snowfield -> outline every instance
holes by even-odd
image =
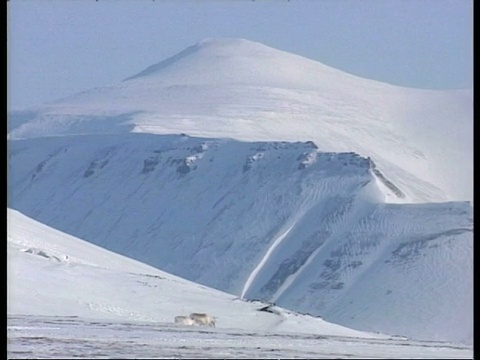
[[[327,358],[388,359],[416,358],[435,359],[473,359],[473,352],[471,347],[446,343],[413,341],[400,338],[382,339],[304,334],[243,331],[238,329],[180,328],[171,324],[131,321],[94,320],[75,317],[12,316],[8,317],[8,355],[10,359],[19,358],[152,358],[173,359],[185,358],[216,359],[237,358],[252,359],[313,359]]]
[[[235,297],[179,278],[141,263],[113,253],[48,227],[8,209],[8,291],[7,304],[8,358],[40,358],[70,357],[101,358],[107,357],[134,358],[320,358],[324,357],[361,358],[369,357],[382,358],[473,358],[472,346],[416,341],[374,333],[360,332],[326,322],[322,319],[296,313],[260,302],[241,300]],[[218,317],[217,327],[186,327],[173,324],[173,317],[178,314],[187,314],[192,311],[205,311]],[[266,306],[269,311],[258,311]]]

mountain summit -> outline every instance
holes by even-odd
[[[403,88],[351,75],[306,58],[243,39],[207,39],[117,84],[93,89],[46,105],[30,112],[10,113],[8,138],[12,139],[59,135],[137,132],[159,134],[185,134],[214,138],[232,138],[245,141],[314,141],[320,150],[340,152],[351,151],[372,159],[385,178],[399,189],[402,197],[385,188],[385,197],[387,202],[421,202],[455,200],[472,200],[473,196],[473,109],[472,91],[438,91]]]
[[[134,80],[138,79],[159,81],[163,84],[176,85],[180,84],[201,85],[241,85],[262,86],[319,90],[326,82],[344,80],[357,81],[360,85],[364,80],[306,58],[269,47],[260,43],[242,39],[206,39],[159,63],[151,66],[126,80]],[[376,82],[369,81],[370,85]]]

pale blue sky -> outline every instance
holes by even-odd
[[[473,81],[473,0],[198,0],[20,0],[10,0],[7,5],[8,69],[8,102],[10,109],[33,106],[95,87],[116,83],[162,60],[207,37],[239,37],[261,42],[267,45],[304,56],[345,71],[361,76],[403,86],[437,89],[471,88]]]

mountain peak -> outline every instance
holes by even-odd
[[[268,48],[268,46],[243,38],[231,38],[227,37],[223,38],[213,38],[209,37],[205,38],[197,43],[197,46],[201,47],[202,46],[212,46],[223,47],[244,46],[255,46],[260,45]]]
[[[137,74],[126,79],[125,81],[137,79],[148,80],[154,79],[159,80],[164,84],[186,85],[197,84],[239,84],[295,88],[299,87],[314,88],[319,78],[331,73],[338,79],[338,76],[344,76],[355,77],[312,60],[256,42],[241,38],[206,38],[165,60],[151,66]]]
[[[244,38],[205,38],[195,45],[198,49],[211,51],[225,55],[238,56],[255,55],[259,55],[259,52],[270,53],[276,53],[279,57],[281,53],[288,54],[287,52],[268,46],[259,42],[252,41]]]

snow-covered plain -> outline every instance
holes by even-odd
[[[269,312],[259,310],[268,304],[255,301],[247,301],[179,278],[144,264],[113,253],[48,227],[9,209],[7,214],[8,236],[7,242],[8,260],[7,325],[8,337],[7,352],[9,358],[52,358],[59,357],[110,358],[367,358],[473,358],[472,346],[416,341],[374,333],[360,332],[329,323],[321,319],[288,311],[272,305]],[[175,315],[203,311],[217,315],[217,327],[186,327],[172,323]]]
[[[405,196],[386,198],[392,202],[416,202],[473,199],[473,98],[471,90],[437,91],[403,88],[357,77],[302,57],[243,39],[207,39],[119,83],[98,88],[72,96],[30,111],[10,114],[8,138],[26,138],[52,135],[133,132],[165,134],[185,133],[195,136],[230,138],[249,141],[314,141],[321,150],[332,152],[354,152],[373,159],[380,170],[400,188]]]

